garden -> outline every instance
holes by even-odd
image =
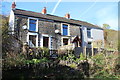
[[[50,79],[54,80],[59,79],[65,79],[69,80],[74,79],[82,80],[89,79],[110,80],[119,80],[120,78],[120,64],[118,52],[115,52],[111,54],[104,53],[100,53],[93,56],[87,56],[87,59],[82,52],[79,57],[77,57],[74,55],[74,51],[71,50],[71,51],[66,50],[66,53],[64,54],[50,54],[49,49],[47,48],[33,48],[28,50],[28,53],[25,54],[21,52],[22,53],[6,53],[6,54],[3,59],[3,80],[14,79],[24,80],[28,79],[32,80],[41,79]]]

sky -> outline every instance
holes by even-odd
[[[111,29],[118,30],[118,2],[97,2],[97,0],[94,0],[94,2],[60,2],[63,0],[59,0],[56,2],[48,2],[44,0],[45,1],[39,2],[16,2],[17,8],[20,9],[31,11],[37,12],[40,13],[42,11],[43,7],[47,7],[47,14],[50,14],[58,16],[65,17],[63,16],[67,13],[70,13],[71,19],[74,19],[88,22],[102,27],[103,24],[109,24],[111,28]],[[2,2],[2,13],[0,14],[9,15],[11,8],[11,6],[12,2]]]

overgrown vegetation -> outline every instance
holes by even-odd
[[[118,42],[118,31],[110,29],[110,26],[107,24],[103,24],[104,31],[104,35],[105,45],[104,47],[109,50],[118,50],[119,43]]]
[[[120,68],[117,67],[120,67],[119,60],[119,58],[118,53],[109,54],[109,56],[106,52],[106,54],[101,53],[99,54],[98,54],[88,59],[89,60],[92,62],[93,60],[93,65],[91,65],[90,69],[90,73],[91,77],[96,78],[104,79],[105,80],[109,80],[111,77],[111,80],[114,79],[114,80],[118,80],[120,77]]]

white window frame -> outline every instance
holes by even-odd
[[[68,40],[68,46],[70,43],[70,38],[68,37],[62,37],[61,40],[61,45],[64,46],[63,43],[63,38],[69,39]]]
[[[38,18],[28,17],[28,29],[29,31],[30,24],[29,23],[30,19],[36,20],[36,31],[34,32],[38,32],[38,23],[39,19]]]
[[[70,24],[65,23],[61,23],[61,34],[63,35],[63,25],[68,25],[68,35],[64,35],[65,36],[70,36]]]
[[[39,34],[35,33],[28,32],[27,37],[27,41],[29,45],[29,36],[32,35],[36,35],[36,47],[38,47],[38,35]]]
[[[48,48],[51,49],[52,49],[51,38],[53,36],[49,36],[48,34],[42,34],[40,40],[40,46],[43,47],[43,37],[48,37],[49,38],[49,42],[48,45],[49,43]]]
[[[91,38],[92,36],[91,32],[92,34],[91,29],[91,28],[87,28],[87,38]],[[90,37],[88,37],[88,31],[90,31]],[[88,30],[89,29],[91,30]]]

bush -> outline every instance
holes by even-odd
[[[78,66],[74,63],[73,63],[71,64],[70,65],[71,68],[76,68]]]
[[[49,49],[45,47],[40,47],[36,48],[30,48],[28,51],[28,59],[32,59],[36,58],[39,59],[45,57],[49,57],[50,56]]]
[[[116,78],[120,77],[119,74],[116,73],[119,73],[114,71],[118,68],[114,68],[117,66],[115,65],[119,65],[118,61],[117,58],[118,60],[118,55],[113,54],[107,55],[100,53],[101,54],[97,54],[91,58],[94,62],[94,66],[90,68],[91,76],[97,78]]]
[[[24,65],[24,61],[26,60],[24,55],[18,53],[14,53],[10,52],[12,53],[7,53],[4,59],[3,60],[3,68],[10,67],[19,66]]]
[[[41,57],[49,57],[50,56],[49,49],[45,47],[41,47],[39,48],[41,51]]]
[[[80,63],[81,60],[86,60],[85,55],[84,57],[83,53],[81,53],[79,58],[76,59],[76,62],[79,63]]]
[[[41,58],[43,59],[38,59],[26,60],[25,63],[28,64],[36,64],[44,62],[48,62],[48,59],[46,58]]]

